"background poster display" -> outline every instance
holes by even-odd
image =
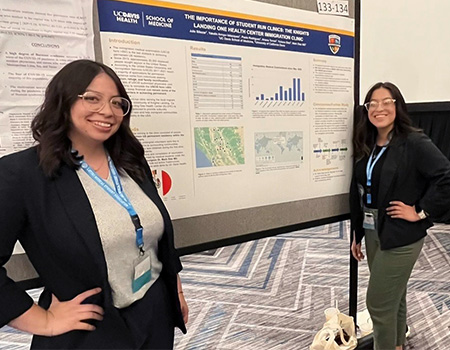
[[[34,141],[31,134],[30,127],[31,121],[43,100],[44,92],[49,81],[59,69],[69,62],[78,59],[85,58],[94,59],[93,32],[92,0],[81,0],[76,2],[69,0],[54,1],[51,6],[42,7],[42,2],[38,0],[22,2],[11,0],[2,0],[0,10],[0,101],[0,157],[32,146]],[[17,243],[14,253],[23,253],[23,248]]]
[[[50,4],[42,5],[42,1],[36,0],[27,1],[1,0],[0,8],[0,101],[0,156],[27,148],[33,144],[30,128],[31,121],[43,99],[45,87],[58,70],[67,63],[74,60],[84,58],[94,59],[93,32],[92,0],[81,0],[77,1],[67,0],[54,1]]]
[[[353,60],[354,22],[351,18],[324,16],[306,11],[241,0],[239,5],[225,1],[123,1],[98,0],[101,45],[104,63],[111,66],[121,78],[133,102],[132,129],[145,147],[147,159],[154,173],[154,179],[173,218],[177,219],[348,193],[351,171],[351,140],[353,101]]]

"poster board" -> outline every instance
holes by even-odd
[[[98,0],[100,39],[103,62],[117,71],[136,106],[131,123],[133,130],[144,146],[148,162],[155,172],[155,180],[160,186],[160,193],[174,220],[177,247],[184,247],[334,217],[348,213],[347,198],[351,168],[351,140],[353,101],[353,71],[354,20],[345,16],[325,16],[314,12],[251,1],[171,1],[122,1]]]

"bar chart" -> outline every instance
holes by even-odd
[[[305,101],[305,93],[301,91],[301,78],[292,78],[292,85],[289,87],[285,87],[280,85],[275,93],[271,96],[265,96],[264,94],[260,94],[260,96],[256,96],[256,101],[262,101],[266,100],[275,101]]]
[[[265,108],[272,107],[297,107],[303,105],[307,97],[305,91],[305,82],[300,77],[284,76],[280,76],[252,77],[250,80],[250,84],[251,98],[254,102],[254,106]]]

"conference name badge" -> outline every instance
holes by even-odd
[[[363,229],[375,230],[376,228],[375,224],[376,222],[376,213],[373,213],[375,212],[365,210],[364,213]]]
[[[151,278],[151,262],[150,257],[147,253],[143,255],[139,255],[139,257],[135,259],[133,263],[134,267],[134,277],[132,283],[132,288],[133,294],[137,292],[145,285],[150,282]]]

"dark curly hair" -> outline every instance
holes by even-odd
[[[71,125],[71,118],[70,111],[72,106],[77,100],[79,94],[83,94],[94,78],[101,73],[107,74],[114,82],[117,87],[120,96],[130,100],[122,83],[114,71],[104,64],[89,60],[77,60],[66,65],[53,77],[46,89],[44,101],[32,122],[31,127],[34,139],[38,142],[37,148],[41,167],[46,175],[50,177],[56,177],[61,166],[65,164],[74,169],[79,169],[78,161],[71,152],[71,141],[68,136]],[[129,128],[131,110],[125,115],[118,131],[103,143],[119,172],[126,171],[135,181],[142,182],[145,177],[146,162],[144,156],[144,149],[132,132]]]
[[[392,98],[396,100],[395,104],[396,114],[393,130],[391,132],[391,143],[394,143],[397,138],[405,136],[412,132],[420,132],[421,130],[412,126],[412,122],[407,112],[407,108],[405,100],[397,86],[389,82],[378,82],[370,88],[365,98],[364,103],[370,102],[373,92],[378,89],[383,88],[389,90],[392,96]],[[354,159],[357,160],[369,155],[375,145],[377,133],[377,128],[369,121],[368,112],[364,107],[359,106],[355,110],[355,122],[353,136]]]

